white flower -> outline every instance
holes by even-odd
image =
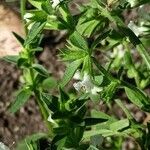
[[[0,142],[0,150],[11,150],[5,145],[3,144],[5,143]]]
[[[121,59],[122,58],[124,57],[125,52],[122,44],[119,45],[113,49],[113,53],[110,54],[110,57],[113,58],[117,57]]]
[[[26,20],[33,17],[34,15],[31,13],[26,13],[23,18]]]
[[[31,22],[31,19],[34,15],[31,13],[26,13],[24,16],[25,21],[29,24],[27,27],[29,31],[31,29],[34,23],[35,22]]]
[[[81,80],[81,74],[79,70],[77,70],[73,77],[73,79],[77,80]]]
[[[84,73],[84,75],[83,80],[73,84],[74,88],[78,91],[83,90],[87,93],[91,93],[91,94],[95,95],[99,92],[102,91],[102,88],[98,87],[95,85],[93,83],[90,77],[87,73]]]
[[[143,26],[143,24],[145,23],[141,22],[141,26],[139,26],[135,25],[133,21],[130,21],[130,23],[128,25],[129,28],[134,32],[136,36],[138,36],[149,30],[148,28]]]
[[[137,1],[138,0],[127,0],[128,4],[129,2],[132,8],[133,7],[136,5]]]
[[[52,0],[52,7],[54,8],[58,7],[56,6],[63,0]]]

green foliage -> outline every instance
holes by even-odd
[[[24,105],[27,100],[28,100],[31,95],[31,90],[29,89],[22,89],[18,94],[14,102],[10,108],[10,112],[14,112],[13,113],[17,111],[19,108],[20,110],[20,107]]]
[[[150,79],[149,75],[150,67],[150,56],[147,50],[149,46],[150,33],[149,14],[142,16],[144,13],[142,9],[143,4],[148,4],[149,0],[99,0],[92,0],[85,5],[80,5],[77,14],[73,14],[70,9],[70,0],[57,1],[45,0],[28,0],[29,3],[35,7],[31,10],[25,10],[25,1],[21,1],[21,13],[24,20],[27,35],[24,39],[17,34],[13,33],[22,46],[22,50],[18,56],[6,56],[3,60],[16,64],[23,72],[23,87],[19,92],[10,108],[10,112],[15,112],[24,105],[31,95],[35,96],[38,105],[44,120],[48,128],[48,133],[44,137],[44,141],[48,140],[47,149],[60,150],[74,149],[79,150],[92,150],[105,149],[103,142],[107,142],[111,145],[111,149],[120,150],[125,138],[132,138],[142,150],[149,150],[149,133],[150,127],[149,123],[145,126],[141,124],[132,116],[130,111],[124,106],[122,95],[126,95],[127,99],[141,110],[148,112],[150,111],[150,100],[145,91],[150,84]],[[44,29],[51,30],[64,30],[68,33],[65,47],[60,50],[59,58],[67,64],[66,69],[62,78],[57,81],[49,72],[46,68],[39,64],[35,56],[36,52],[40,52],[44,49],[39,46],[42,39],[42,33]],[[126,115],[126,118],[119,119],[114,115],[112,115],[99,111],[98,105],[91,109],[87,107],[89,100],[93,100],[94,105],[96,100],[101,101],[107,105],[109,109],[116,103]],[[43,139],[43,135],[36,135],[33,137],[27,138],[20,149],[37,150],[42,150],[39,142]],[[137,26],[131,22],[127,26],[122,15],[127,10],[131,10],[136,7],[141,12],[137,21]],[[72,89],[76,88],[77,92],[63,91],[69,82]],[[137,51],[139,59],[135,61],[134,53]],[[105,57],[99,59],[96,53],[100,53]],[[70,80],[75,79],[74,85]],[[106,138],[110,139],[109,143]],[[53,93],[56,89],[57,91]]]

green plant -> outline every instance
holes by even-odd
[[[46,149],[55,149],[59,150],[76,149],[81,150],[85,149],[92,150],[105,149],[102,144],[108,136],[110,139],[111,149],[120,150],[122,146],[122,142],[128,137],[134,139],[138,149],[149,150],[149,123],[145,126],[137,122],[129,111],[122,102],[118,92],[123,90],[130,101],[142,110],[148,112],[150,111],[150,99],[143,90],[150,84],[149,70],[150,72],[150,56],[146,49],[149,45],[149,40],[146,38],[150,36],[150,14],[147,13],[145,18],[139,16],[138,25],[136,25],[131,21],[127,27],[121,14],[126,10],[130,10],[136,7],[142,12],[143,11],[141,5],[149,3],[149,0],[131,1],[125,0],[118,1],[118,0],[111,1],[101,0],[91,0],[87,5],[79,6],[79,12],[74,15],[70,11],[69,6],[70,0],[57,1],[41,0],[27,0],[36,8],[32,10],[25,10],[26,0],[21,0],[21,10],[25,25],[26,35],[25,40],[14,32],[14,35],[22,46],[22,50],[19,56],[8,56],[3,59],[15,63],[23,72],[24,83],[14,102],[10,107],[10,111],[14,113],[28,100],[31,95],[34,95],[40,108],[44,121],[47,125],[49,133],[44,139],[50,139],[50,144]],[[48,82],[51,78],[51,74],[42,65],[38,64],[35,56],[36,52],[44,50],[39,46],[42,38],[42,32],[44,29],[51,30],[66,30],[68,39],[65,48],[60,50],[60,58],[64,61],[68,63],[63,77],[58,87],[59,91],[59,95],[52,95],[48,90],[43,87],[43,82]],[[96,109],[90,110],[90,116],[87,115],[87,104],[89,100],[96,102],[100,100],[107,104],[115,103],[126,113],[126,118],[119,120],[117,117],[106,114]],[[77,91],[77,95],[73,96],[69,92],[65,92],[65,87],[73,77],[79,81],[72,84]],[[35,150],[40,149],[38,143],[41,136],[35,140],[26,140],[26,144],[29,150]],[[102,64],[98,59],[96,52],[100,51],[105,54],[106,64]],[[133,59],[131,51],[137,51],[141,57],[140,64]],[[133,84],[129,83],[128,79],[133,79]],[[88,42],[90,38],[92,42]]]

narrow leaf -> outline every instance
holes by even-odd
[[[108,121],[108,119],[100,118],[85,118],[84,121],[85,121],[85,125],[88,126],[95,125],[99,123],[102,123]]]
[[[48,71],[41,65],[39,64],[33,64],[32,68],[33,66],[33,70],[34,69],[41,75],[46,77],[50,76],[49,75]]]
[[[117,121],[111,124],[110,125],[110,129],[114,131],[118,131],[125,128],[129,126],[129,120],[127,119],[123,119],[118,121]]]
[[[17,33],[13,32],[13,34],[20,44],[23,46],[25,40],[19,35]]]
[[[12,63],[17,64],[19,57],[18,55],[14,55],[12,56],[11,54],[10,56],[6,56],[1,59],[3,59],[8,62]]]
[[[149,113],[150,109],[150,101],[149,97],[148,97],[142,92],[138,89],[137,88],[133,88],[125,87],[125,91],[130,101],[134,104],[140,108],[145,111],[148,111]]]
[[[14,102],[11,106],[9,110],[10,112],[15,113],[16,111],[20,109],[20,107],[22,107],[29,98],[31,95],[31,91],[28,89],[24,89],[22,90],[21,90],[17,96],[15,101]]]
[[[84,38],[79,34],[80,33],[76,31],[69,37],[71,38],[69,38],[72,44],[80,48],[80,49],[87,50],[88,50],[88,45]]]
[[[34,23],[31,29],[28,34],[26,39],[24,45],[30,44],[42,30],[44,28],[45,24],[46,23],[37,22],[35,23]]]
[[[75,61],[74,61],[68,65],[65,72],[62,80],[60,84],[61,87],[64,87],[71,79],[78,68],[81,64],[82,63],[82,59],[80,59]]]

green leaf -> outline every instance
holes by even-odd
[[[97,125],[95,124],[102,123],[108,121],[108,119],[100,118],[85,118],[84,121],[85,121],[85,125],[88,126]]]
[[[128,119],[124,119],[117,121],[111,124],[110,123],[110,128],[111,130],[116,132],[117,131],[121,130],[129,126],[130,124]]]
[[[28,62],[28,60],[29,59],[25,58],[22,57],[18,59],[17,66],[19,67],[23,66],[28,67],[30,66]]]
[[[50,110],[54,112],[58,111],[60,109],[60,105],[57,97],[53,96],[49,95],[51,94],[41,92],[41,97],[42,99]]]
[[[63,105],[64,103],[65,105],[65,101],[66,103],[69,99],[69,97],[60,87],[59,89],[60,95],[60,99]]]
[[[28,0],[33,6],[41,10],[41,7],[43,0],[38,0],[40,1],[34,0]]]
[[[86,150],[99,150],[99,149],[92,145],[90,145],[90,147]]]
[[[25,41],[21,36],[14,32],[13,33],[13,34],[21,45],[23,46]]]
[[[62,49],[61,51],[62,53],[60,55],[63,59],[65,61],[71,60],[72,61],[86,57],[86,56],[88,53],[80,49],[77,49],[79,48],[72,46],[74,47],[68,47],[68,49]]]
[[[112,82],[107,86],[106,86],[102,92],[102,97],[105,101],[109,102],[107,101],[112,100],[115,95],[116,92],[119,85],[119,83],[117,82]]]
[[[32,43],[32,42],[42,30],[44,28],[45,24],[46,23],[37,22],[35,23],[34,23],[26,38],[24,45],[28,45],[28,44]]]
[[[135,88],[131,87],[133,88],[127,87],[125,87],[125,91],[127,95],[127,96],[131,102],[143,110],[146,111],[150,112],[150,101],[149,97],[148,97],[141,91],[137,88],[133,87]]]
[[[111,119],[112,117],[103,112],[94,110],[91,111],[91,116],[95,118],[100,118],[107,119]]]
[[[34,69],[41,75],[47,77],[49,76],[49,73],[48,72],[42,65],[38,64],[34,64],[32,65],[33,69]]]
[[[9,110],[10,112],[14,113],[20,109],[20,107],[22,107],[29,98],[31,96],[31,92],[30,89],[24,89],[20,91],[16,98],[14,102],[11,106]]]
[[[18,60],[19,60],[19,56],[17,55],[13,55],[15,56],[9,55],[11,56],[6,56],[1,59],[3,59],[8,62],[12,63],[17,64]]]
[[[62,81],[60,83],[60,87],[64,87],[71,79],[78,68],[81,64],[82,63],[82,59],[80,59],[75,61],[74,61],[68,65],[64,74]]]
[[[88,49],[88,45],[84,38],[78,33],[80,32],[75,31],[69,38],[72,44],[76,46],[76,47],[80,47],[79,48],[84,50],[87,51]]]
[[[52,113],[52,119],[68,119],[72,114],[72,112],[68,111],[63,111],[65,112],[61,111],[56,111],[56,113],[55,111],[53,115]]]
[[[51,89],[52,89],[56,88],[58,83],[57,84],[57,80],[53,77],[50,77],[46,79],[42,82],[42,85],[43,89],[48,89],[46,90]]]
[[[36,142],[42,138],[46,138],[47,136],[47,134],[43,133],[36,133],[34,134],[33,134],[29,136],[28,136],[24,139],[17,143],[16,150],[29,150],[26,144],[26,142],[29,143],[32,141],[32,142]]]
[[[51,15],[53,13],[53,9],[51,4],[49,0],[46,0],[46,2],[43,2],[41,6],[44,11],[48,14]]]
[[[77,28],[76,26],[78,32],[83,35],[89,37],[90,37],[90,36],[95,30],[95,29],[99,24],[99,20],[93,19],[91,20],[85,21],[82,23],[78,25],[77,24]]]
[[[96,48],[97,45],[109,35],[110,31],[111,30],[104,32],[104,33],[99,35],[94,41],[91,46],[92,49]]]

